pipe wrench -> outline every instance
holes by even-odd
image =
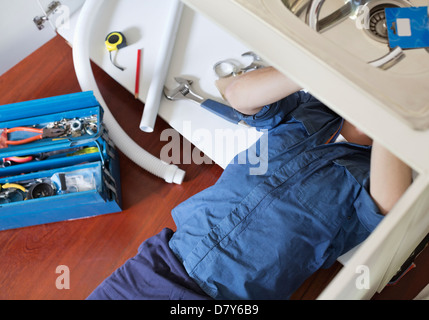
[[[174,89],[169,89],[164,86],[164,94],[166,98],[173,101],[180,100],[190,100],[195,102],[199,104],[200,106],[230,122],[247,127],[251,127],[249,125],[239,118],[236,112],[231,107],[216,101],[210,99],[206,99],[194,93],[191,88],[193,81],[179,77],[174,78],[179,85],[179,86]]]

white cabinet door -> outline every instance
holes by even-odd
[[[34,21],[34,17],[44,17],[49,11],[49,6],[56,1],[48,0],[16,0],[12,1],[2,1],[0,13],[0,25],[4,31],[2,42],[0,48],[0,76],[48,41],[52,39],[56,34],[55,30],[60,24],[67,23],[69,16],[79,8],[84,2],[84,0],[61,0],[57,2],[61,3],[54,14],[48,16],[49,20],[44,23],[44,28],[39,30]]]

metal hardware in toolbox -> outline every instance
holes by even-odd
[[[92,92],[79,93],[0,106],[0,230],[12,229],[29,226],[76,219],[117,212],[121,212],[121,193],[118,154],[102,123],[103,111]]]

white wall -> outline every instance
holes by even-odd
[[[0,23],[3,32],[0,47],[0,75],[3,74],[56,35],[55,29],[53,27],[58,19],[64,20],[63,17],[72,13],[83,4],[84,0],[59,0],[65,7],[59,10],[55,17],[51,17],[51,23],[46,23],[44,30],[39,30],[33,22],[34,17],[44,15],[43,7],[46,10],[51,0],[13,0],[14,1],[1,0]]]

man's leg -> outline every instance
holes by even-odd
[[[87,299],[92,300],[188,300],[210,299],[188,275],[183,266],[178,260],[170,249],[168,243],[174,231],[168,229],[164,229],[162,232],[146,241],[140,246],[138,254],[129,260],[101,284]]]

